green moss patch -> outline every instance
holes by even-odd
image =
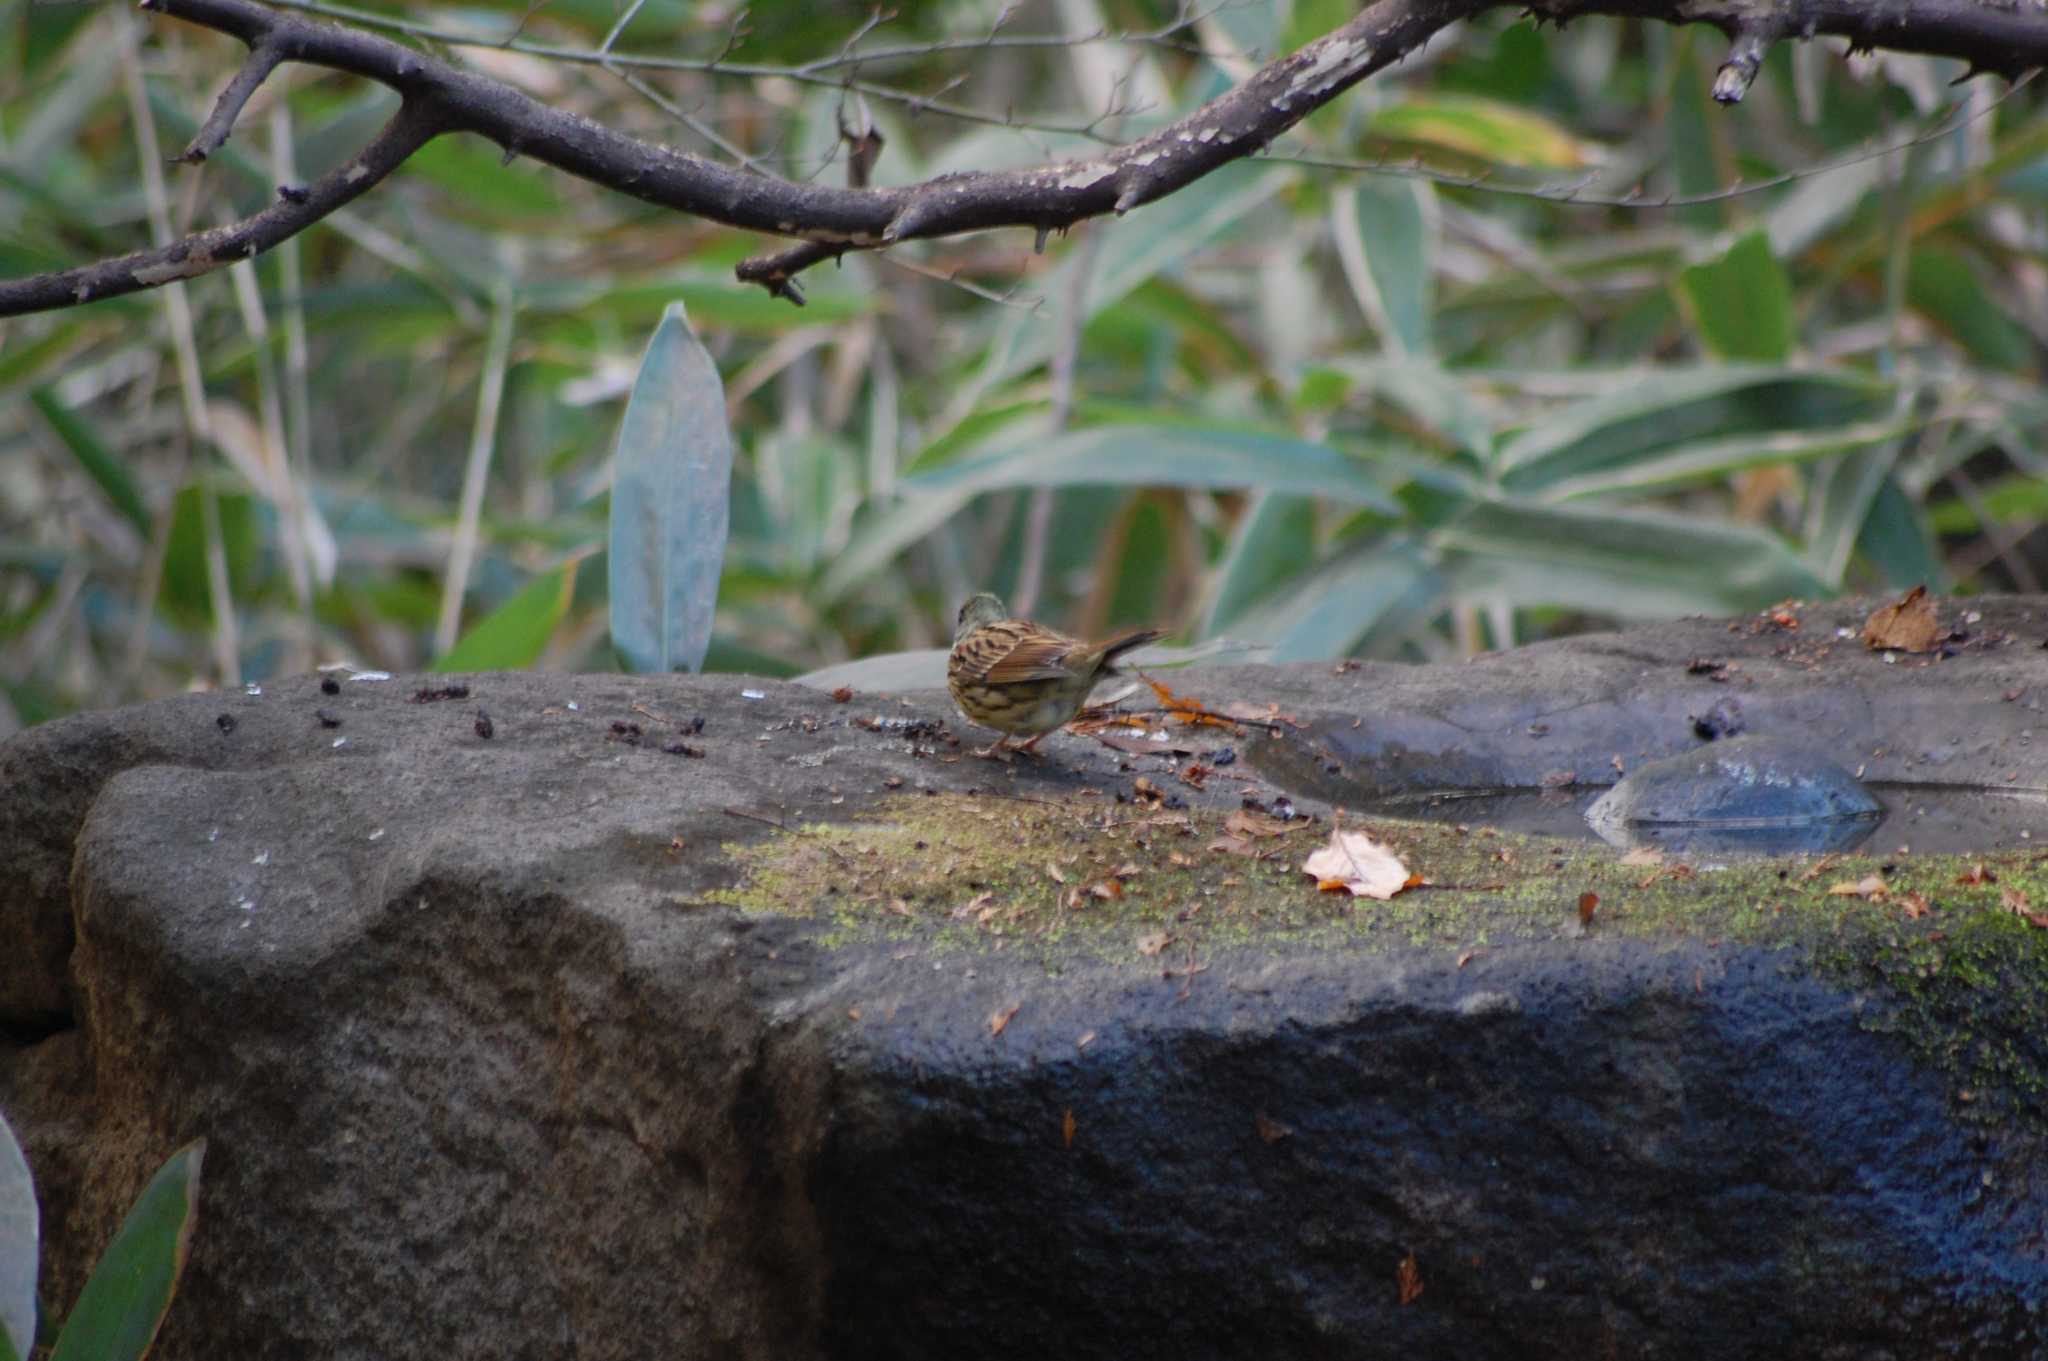
[[[1089,795],[1063,802],[999,796],[894,797],[857,821],[811,825],[725,849],[742,871],[738,885],[710,896],[748,912],[820,919],[824,944],[912,938],[933,949],[1033,951],[1053,973],[1080,959],[1190,969],[1218,948],[1270,941],[1445,950],[1450,965],[1509,941],[1622,939],[1759,946],[1788,950],[1787,965],[1873,998],[1865,1026],[1894,1036],[1945,1075],[1960,1111],[2048,1127],[2048,934],[2029,914],[2048,922],[2048,856],[2007,855],[1976,863],[1949,857],[1855,856],[1742,860],[1702,869],[1679,863],[1629,864],[1613,849],[1432,823],[1346,819],[1388,845],[1427,883],[1384,902],[1321,890],[1299,865],[1331,835],[1328,820],[1298,820],[1282,835],[1235,835],[1219,810],[1174,810]]]

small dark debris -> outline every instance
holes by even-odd
[[[222,713],[215,720],[217,728],[224,734],[230,734],[237,728],[237,721],[232,714]]]
[[[701,716],[694,716],[687,725],[679,725],[680,730],[691,735],[699,735],[703,733],[705,726],[705,719]]]
[[[322,693],[331,696],[340,693],[340,684],[332,675],[321,678],[320,689]]]
[[[315,716],[322,727],[330,729],[339,727],[342,723],[339,718],[326,709],[316,709]]]
[[[678,741],[666,745],[661,749],[668,755],[694,758],[702,758],[705,754],[704,749]]]
[[[1743,731],[1746,724],[1739,704],[1734,698],[1722,698],[1704,713],[1691,719],[1693,733],[1703,741],[1711,741],[1735,736]]]
[[[424,704],[449,700],[460,700],[470,696],[470,688],[466,685],[457,684],[443,687],[428,687],[417,690],[412,697],[411,702]]]
[[[474,730],[478,738],[491,739],[494,735],[494,725],[488,713],[482,709],[476,711]]]
[[[302,185],[282,183],[277,186],[277,193],[284,202],[295,205],[302,205],[309,201],[310,196],[308,188]]]
[[[854,696],[854,690],[849,686],[841,686],[831,692],[831,698],[837,703],[843,704],[849,702]]]
[[[1686,665],[1687,674],[1698,675],[1708,674],[1726,670],[1726,664],[1720,660],[1703,657],[1694,657]]]
[[[911,741],[940,738],[946,734],[943,724],[932,719],[871,716],[852,719],[853,725],[867,731],[899,735]]]
[[[642,735],[643,731],[639,725],[621,720],[613,720],[610,725],[610,730],[614,735],[638,737]]]
[[[1234,748],[1225,747],[1210,755],[1209,764],[1215,768],[1223,768],[1233,765],[1238,758]]]
[[[1551,731],[1549,723],[1539,722],[1533,722],[1527,726],[1527,734],[1533,738],[1540,738],[1545,736]]]

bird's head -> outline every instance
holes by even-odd
[[[970,597],[961,607],[958,613],[954,641],[958,641],[976,628],[1007,618],[1008,614],[1001,600],[993,594],[984,592]]]

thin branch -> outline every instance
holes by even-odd
[[[1729,56],[1718,70],[1712,86],[1711,95],[1718,103],[1731,104],[1740,102],[1758,74],[1770,45],[1783,35],[1774,25],[1760,25],[1740,29],[1732,40]]]
[[[2039,9],[2025,5],[2002,5],[1973,0],[1748,0],[1526,0],[1522,8],[1536,20],[1560,24],[1585,16],[1636,18],[1675,24],[1710,23],[1733,41],[1746,32],[1810,39],[1820,34],[1846,38],[1852,51],[1884,48],[1960,59],[1970,63],[1972,73],[1997,73],[2009,79],[2048,64],[2048,25]]]
[[[401,111],[362,155],[306,190],[284,189],[284,201],[238,224],[114,261],[0,284],[0,316],[60,307],[199,274],[275,245],[362,193],[435,135],[474,131],[506,149],[649,202],[738,228],[805,239],[807,246],[739,266],[739,277],[793,297],[795,273],[849,249],[881,249],[902,241],[1005,227],[1058,231],[1086,218],[1127,211],[1183,187],[1226,163],[1252,155],[1353,85],[1409,54],[1454,21],[1500,6],[1501,0],[1377,0],[1338,29],[1265,66],[1194,113],[1142,139],[1089,158],[1018,171],[967,173],[904,187],[855,189],[779,180],[634,139],[372,33],[307,20],[248,0],[142,0],[146,8],[233,35],[255,49],[275,44],[282,57],[365,76],[399,92]],[[1536,17],[1560,22],[1590,14],[1712,24],[1733,38],[1776,15],[1785,34],[1844,36],[1852,43],[1961,57],[1976,71],[2014,73],[2048,64],[2048,18],[2029,8],[2006,9],[1963,0],[1564,0],[1520,0]],[[553,52],[522,44],[521,50],[604,64],[629,61],[613,52]],[[817,82],[902,102],[904,92],[819,76]],[[789,69],[747,67],[714,61],[722,75],[791,74]],[[230,84],[255,88],[254,62]],[[279,0],[301,10],[317,8],[313,0]]]
[[[1517,185],[1494,180],[1492,167],[1475,172],[1437,170],[1414,160],[1402,163],[1296,154],[1284,149],[1267,152],[1266,159],[1318,169],[1369,173],[1428,180],[1443,187],[1592,207],[1672,209],[1722,202],[1820,176],[1944,139],[1987,116],[2037,79],[2040,71],[2027,71],[1989,102],[1964,101],[1954,114],[1913,137],[1883,143],[1806,166],[1716,190],[1648,198],[1638,188],[1618,197],[1585,193],[1594,176],[1588,175],[1563,184]]]
[[[203,162],[226,142],[233,124],[240,115],[248,100],[267,77],[287,56],[286,44],[273,34],[254,45],[244,63],[222,93],[208,117],[176,160],[189,165]]]
[[[1100,118],[1078,123],[999,116],[943,101],[944,89],[926,94],[833,75],[830,68],[733,62],[727,59],[739,36],[735,32],[719,56],[711,58],[661,57],[478,36],[438,28],[432,25],[313,0],[269,0],[281,8],[338,19],[362,28],[392,32],[453,47],[486,47],[571,64],[613,66],[751,80],[775,78],[858,93],[903,106],[914,114],[928,113],[989,126],[1017,128],[1079,136],[1103,142],[1110,140],[1097,131]]]
[[[445,128],[426,105],[406,103],[362,153],[307,187],[280,186],[280,201],[240,222],[199,232],[159,247],[86,266],[0,283],[0,317],[70,306],[153,288],[178,279],[196,277],[261,252],[302,231],[358,197],[396,170],[408,157]]]

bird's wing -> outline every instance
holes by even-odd
[[[973,677],[994,684],[1060,679],[1071,676],[1064,659],[1078,645],[1077,641],[1046,629],[1010,627],[1007,622],[986,627],[967,639],[967,672]]]

